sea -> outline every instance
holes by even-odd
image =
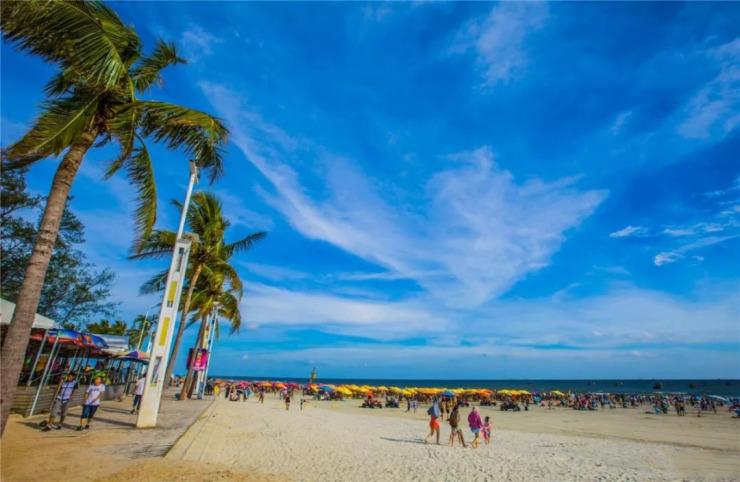
[[[620,393],[637,394],[660,393],[677,393],[697,395],[716,395],[726,397],[740,397],[740,379],[701,379],[697,380],[683,379],[636,379],[570,380],[479,380],[405,379],[324,378],[318,377],[316,383],[333,385],[350,384],[376,386],[419,387],[462,388],[485,388],[494,390],[507,389],[522,389],[534,392],[557,390],[565,392],[586,393]],[[301,378],[280,377],[274,378],[251,376],[213,376],[225,380],[236,380],[260,381],[267,380],[299,383],[304,384],[308,382],[307,377]]]

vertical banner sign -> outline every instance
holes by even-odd
[[[144,428],[155,427],[163,389],[167,386],[169,381],[164,379],[167,364],[171,347],[172,337],[179,306],[191,243],[191,239],[179,239],[176,243],[173,258],[169,270],[163,302],[160,309],[159,320],[150,355],[150,366],[147,372],[146,383],[141,403],[137,424],[137,428]]]

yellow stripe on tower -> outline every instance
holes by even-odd
[[[166,344],[167,338],[170,321],[170,317],[164,317],[163,324],[163,325],[159,342],[159,346],[164,347]]]
[[[177,285],[177,281],[172,281],[170,285],[170,288],[168,294],[168,301],[171,306],[174,302],[176,291]]]

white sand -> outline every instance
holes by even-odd
[[[365,411],[355,408],[360,402],[328,403],[314,402],[301,413],[296,403],[288,413],[277,400],[269,399],[263,406],[253,402],[230,402],[220,399],[210,407],[205,416],[186,433],[167,456],[168,461],[206,462],[236,472],[271,474],[293,480],[317,481],[462,480],[569,480],[740,480],[740,439],[739,424],[728,416],[716,421],[673,419],[679,423],[701,425],[721,424],[724,448],[713,448],[708,436],[707,448],[631,440],[595,433],[599,415],[607,426],[612,422],[608,413],[588,413],[589,437],[551,433],[532,433],[532,423],[523,423],[528,431],[494,430],[493,444],[476,449],[430,445],[421,442],[428,430],[421,410],[415,417],[392,409]],[[573,411],[548,412],[538,409],[532,412],[516,414],[500,414],[501,418],[519,416],[522,421],[548,417],[553,420],[575,416]],[[625,429],[625,423],[631,423],[638,434],[641,423],[638,411],[611,416]],[[703,446],[703,438],[686,433],[686,439]],[[449,426],[442,424],[442,442],[447,442]],[[652,423],[673,423],[667,418]],[[471,434],[467,430],[464,434],[469,441]],[[492,412],[496,421],[500,412]]]

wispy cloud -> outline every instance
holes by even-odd
[[[303,144],[300,155],[311,149],[321,164],[322,178],[311,178],[311,184],[320,186],[323,200],[317,200],[302,185],[299,175],[287,162],[299,162],[294,151],[295,139],[238,103],[238,95],[221,86],[204,83],[203,88],[219,112],[231,126],[233,141],[272,184],[276,192],[264,195],[272,205],[283,214],[291,225],[305,236],[326,241],[403,277],[415,279],[430,292],[450,305],[476,305],[500,295],[528,273],[547,265],[551,256],[565,240],[565,232],[575,227],[594,211],[607,194],[602,191],[584,191],[577,188],[577,177],[547,182],[539,179],[517,182],[512,174],[498,167],[489,148],[460,153],[449,158],[450,168],[438,172],[426,181],[425,203],[419,211],[408,213],[391,207],[375,184],[348,160],[334,156],[315,146]],[[301,156],[300,162],[306,165],[307,159]]]
[[[325,331],[382,340],[382,344],[353,343],[349,346],[289,347],[250,350],[249,362],[263,373],[272,370],[288,370],[280,374],[300,372],[307,364],[331,368],[324,376],[354,376],[359,364],[369,364],[375,369],[374,376],[384,376],[385,369],[407,374],[410,366],[416,376],[459,376],[460,371],[477,373],[483,370],[492,378],[501,377],[551,377],[563,372],[575,376],[600,377],[613,376],[615,363],[620,365],[619,370],[634,370],[634,358],[645,358],[660,362],[659,367],[649,364],[641,375],[666,377],[668,362],[679,353],[714,357],[723,377],[738,375],[736,364],[729,363],[735,351],[721,348],[737,346],[740,342],[736,326],[740,293],[735,289],[716,288],[710,293],[699,293],[692,302],[660,292],[625,286],[614,286],[605,294],[584,299],[561,297],[497,301],[481,310],[436,313],[435,307],[422,303],[382,303],[382,307],[363,300],[280,290],[260,285],[250,297],[257,297],[254,313],[266,314],[259,325],[289,330],[299,326],[316,326]],[[404,345],[403,340],[420,335],[428,341],[421,346]],[[229,350],[242,355],[243,350],[219,347],[219,360],[230,359]],[[686,376],[685,367],[680,367],[674,375]],[[706,365],[699,368],[695,376],[703,376]],[[327,317],[331,321],[325,324],[315,321]],[[423,371],[431,364],[433,372]],[[392,320],[401,320],[397,328]],[[455,367],[447,373],[444,367]]]
[[[635,226],[629,225],[621,229],[613,232],[609,234],[609,237],[616,238],[624,238],[633,236],[635,237],[644,236],[648,234],[648,229],[644,227],[640,226]]]
[[[467,24],[460,33],[453,47],[454,52],[464,52],[472,49],[475,53],[486,85],[492,86],[498,83],[505,83],[519,76],[526,68],[528,61],[527,49],[525,43],[527,36],[542,26],[547,16],[547,7],[545,3],[531,2],[502,2],[493,7],[485,18],[475,20]]]
[[[198,25],[191,25],[188,29],[183,32],[180,38],[180,45],[182,45],[184,57],[190,62],[198,62],[213,53],[213,48],[218,44],[224,42],[222,39],[208,32]]]
[[[654,258],[654,264],[657,266],[673,263],[686,257],[687,253],[706,247],[710,246],[740,237],[740,235],[731,235],[729,236],[710,236],[702,238],[690,243],[681,246],[675,250],[658,253]]]
[[[689,138],[705,139],[714,136],[723,136],[736,128],[740,122],[740,36],[732,41],[710,50],[705,53],[709,58],[717,62],[719,71],[715,77],[701,88],[685,107],[685,118],[678,128],[678,132],[683,136]]]
[[[256,327],[263,325],[276,326],[320,326],[325,330],[336,333],[367,336],[377,339],[395,339],[413,334],[439,332],[447,325],[447,321],[439,314],[432,311],[421,301],[406,300],[402,301],[374,300],[348,296],[340,296],[319,292],[297,291],[254,283],[248,285],[242,308],[242,316]]]

